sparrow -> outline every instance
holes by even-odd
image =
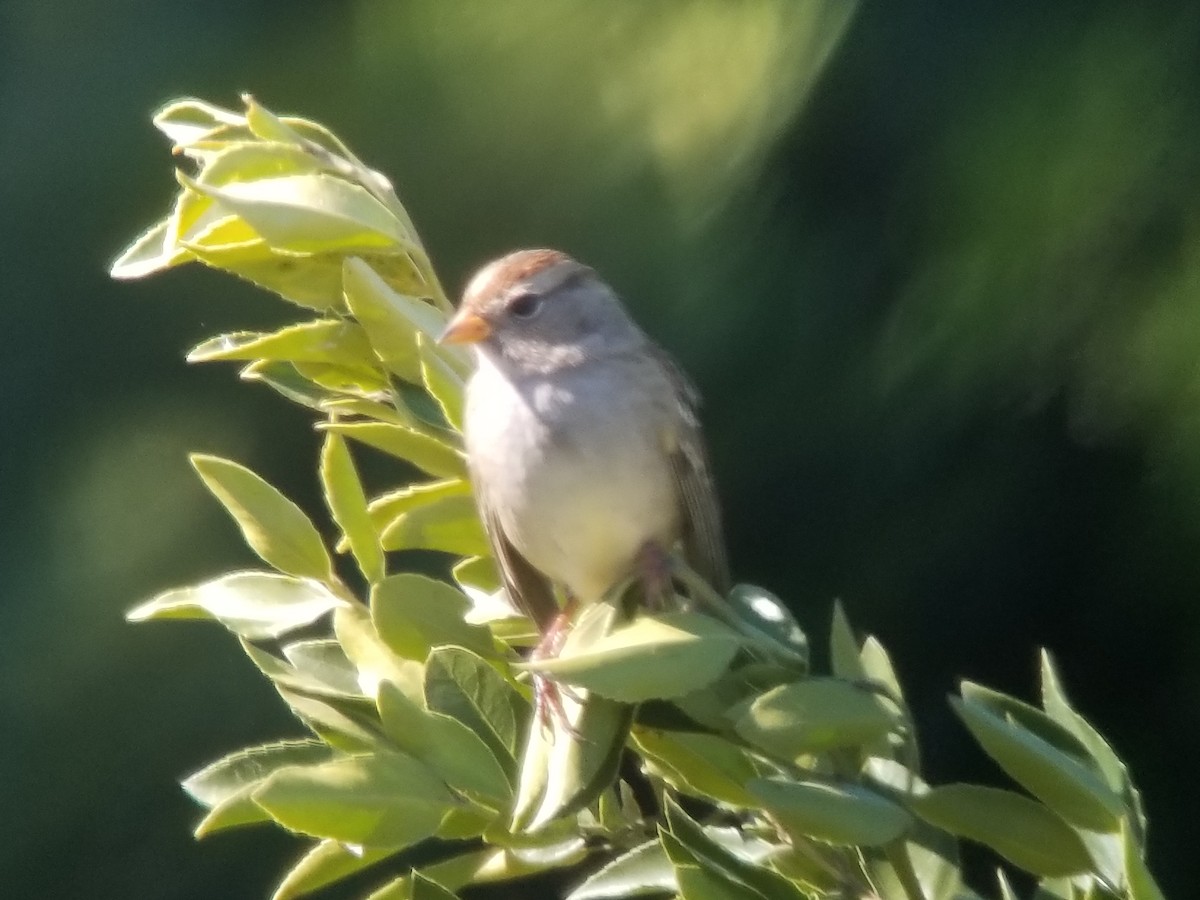
[[[729,582],[718,502],[697,414],[698,395],[675,362],[636,325],[612,288],[590,268],[554,249],[516,250],[488,264],[469,281],[459,308],[439,340],[473,347],[476,366],[467,383],[463,427],[468,468],[478,509],[504,587],[513,605],[535,622],[545,642],[578,605],[593,603],[626,579],[641,578],[646,596],[670,597],[669,559],[676,552],[723,597]],[[564,609],[555,599],[555,585],[566,596]]]

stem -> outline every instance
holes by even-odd
[[[887,844],[885,848],[885,853],[897,875],[908,900],[926,900],[925,895],[902,840],[898,840]]]

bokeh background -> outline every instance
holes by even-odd
[[[0,895],[16,898],[263,898],[300,846],[267,828],[191,841],[195,811],[175,780],[233,747],[298,731],[269,688],[220,629],[182,622],[129,627],[122,612],[160,590],[252,562],[232,526],[187,468],[184,452],[199,449],[241,459],[320,515],[313,469],[317,445],[307,415],[220,367],[186,367],[182,354],[209,334],[299,319],[283,302],[200,268],[133,284],[108,281],[106,267],[129,240],[166,210],[174,188],[166,146],[147,119],[162,101],[189,94],[233,106],[244,89],[275,109],[323,120],[397,184],[449,286],[457,290],[475,264],[517,245],[559,245],[601,269],[700,384],[736,574],[784,595],[813,636],[825,633],[834,597],[889,647],[916,706],[933,778],[1000,780],[953,719],[944,698],[962,676],[1033,697],[1037,647],[1053,647],[1075,699],[1131,762],[1151,812],[1151,862],[1169,896],[1190,896],[1200,879],[1192,838],[1200,794],[1193,771],[1200,720],[1200,6],[1106,1],[851,4],[837,0],[729,2],[322,2],[7,0],[0,4],[0,373]]]

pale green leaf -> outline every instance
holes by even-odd
[[[271,896],[271,900],[295,900],[343,879],[379,862],[396,851],[390,848],[359,848],[354,852],[341,842],[326,839],[313,846],[287,873],[280,882]]]
[[[491,636],[485,628],[467,623],[463,618],[469,607],[469,601],[462,593],[446,583],[412,573],[401,573],[381,580],[373,587],[371,597],[371,617],[378,635],[391,650],[403,658],[424,661],[434,647],[453,645],[487,656],[495,653]]]
[[[287,574],[326,581],[333,578],[332,563],[318,532],[306,515],[291,501],[260,477],[239,464],[213,456],[194,454],[189,458],[206,486],[222,503],[238,524],[248,544],[264,561]]]
[[[327,761],[332,753],[326,745],[311,740],[277,742],[245,748],[230,754],[208,765],[184,779],[181,787],[202,806],[213,808],[249,786],[257,784],[277,769],[291,765],[304,765]]]
[[[241,217],[275,249],[297,253],[346,252],[377,252],[384,249],[401,249],[407,246],[403,228],[394,215],[364,188],[329,174],[311,173],[262,178],[246,182],[231,182],[219,187],[202,183],[178,174],[181,185],[210,198],[221,207]]]
[[[528,669],[622,702],[635,703],[654,698],[671,698],[681,696],[709,684],[724,672],[742,644],[737,634],[711,617],[695,613],[669,613],[658,617],[643,616],[594,641],[568,651],[565,647],[559,655],[525,663]]]
[[[327,433],[320,457],[320,475],[326,500],[334,520],[347,538],[351,551],[368,583],[374,584],[385,576],[385,561],[379,535],[370,518],[365,493],[349,451],[343,438],[335,433]]]
[[[469,483],[461,478],[433,482],[412,484],[380,495],[371,500],[368,506],[372,522],[377,531],[381,532],[390,524],[404,514],[418,507],[437,502],[447,497],[462,496],[469,497],[471,492]]]
[[[856,747],[882,737],[897,726],[896,718],[876,695],[851,683],[837,679],[820,679],[815,678],[778,686],[733,708],[729,714],[739,735],[751,743],[783,758],[793,758],[806,753],[821,752],[840,747]]]
[[[325,430],[345,435],[404,460],[436,477],[461,480],[466,477],[466,461],[461,451],[444,440],[410,426],[380,422],[360,423],[331,423],[320,426]]]
[[[185,260],[187,256],[186,252],[170,243],[171,222],[169,218],[159,221],[144,232],[129,245],[111,265],[110,276],[116,279],[128,280],[144,277],[171,267]]]
[[[1101,778],[1077,760],[1031,732],[997,715],[986,707],[974,701],[951,698],[952,705],[984,750],[1016,781],[1071,824],[1099,832],[1118,831],[1123,811],[1122,803]]]
[[[831,671],[836,677],[850,681],[864,681],[868,678],[860,657],[860,648],[840,600],[834,604],[831,626],[830,650]]]
[[[523,702],[501,675],[478,655],[460,647],[438,647],[431,652],[426,663],[425,679],[425,702],[429,710],[447,715],[463,723],[484,741],[507,775],[514,776],[518,718],[518,712],[526,713]]]
[[[1165,896],[1157,884],[1143,858],[1143,851],[1128,824],[1124,822],[1122,831],[1123,857],[1126,879],[1128,886],[1129,900],[1165,900]]]
[[[380,686],[377,701],[383,728],[396,747],[428,764],[447,784],[496,810],[504,809],[512,794],[512,783],[495,756],[481,738],[459,720],[443,714],[427,710],[403,694],[398,688],[386,682]]]
[[[248,571],[230,573],[200,585],[169,590],[131,610],[126,619],[136,622],[154,619],[215,619],[239,636],[253,640],[274,638],[310,623],[347,602],[336,596],[320,581],[265,572]]]
[[[380,538],[383,548],[390,551],[415,549],[436,550],[460,556],[479,556],[489,553],[489,546],[472,496],[459,494],[432,499],[412,506],[384,525]]]
[[[748,753],[741,747],[720,736],[701,732],[666,731],[636,726],[632,736],[649,772],[661,778],[680,792],[742,807],[753,807],[757,803],[744,787],[745,782],[760,774]]]
[[[853,784],[834,784],[816,781],[795,781],[773,778],[752,780],[745,786],[787,831],[797,837],[813,837],[832,844],[851,846],[876,846],[896,840],[912,825],[912,818],[903,808],[877,793]]]
[[[245,123],[244,117],[233,112],[198,99],[186,98],[168,103],[159,109],[152,117],[153,124],[176,145],[188,145],[201,138],[222,125],[236,125]]]
[[[421,369],[421,356],[417,341],[418,335],[429,341],[436,341],[446,326],[448,319],[446,313],[424,300],[393,290],[376,267],[359,258],[348,258],[345,263],[343,277],[346,303],[365,329],[376,353],[388,368],[402,378],[416,384],[424,384]],[[453,348],[441,348],[441,358],[459,373],[466,372],[470,364],[466,354]]]
[[[417,340],[422,382],[429,393],[438,403],[447,421],[454,430],[461,432],[463,428],[464,400],[464,380],[461,372],[455,369],[449,349],[438,344],[423,333],[417,333]]]
[[[277,822],[292,830],[319,837],[376,847],[402,848],[432,835],[447,810],[456,804],[455,798],[424,763],[397,752],[344,758],[312,766],[289,767],[273,773],[254,793],[254,798]]]
[[[1060,818],[1040,803],[1010,791],[967,784],[953,784],[934,788],[924,795],[910,798],[910,808],[924,820],[955,835],[987,845],[1009,861],[1037,875],[1055,877],[1077,874],[1091,870],[1091,860],[1086,848],[1075,831]]]
[[[423,696],[424,668],[421,661],[399,657],[381,640],[367,612],[358,606],[347,606],[336,611],[334,615],[334,629],[338,642],[357,670],[357,681],[364,695],[376,698],[381,682],[387,681],[398,687],[411,699],[419,701]]]
[[[272,333],[238,332],[210,338],[191,350],[187,358],[189,362],[266,359],[279,361],[328,363],[352,369],[361,368],[370,373],[372,356],[363,330],[355,323],[333,319],[318,319],[288,326]]]

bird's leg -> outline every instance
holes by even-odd
[[[545,675],[534,673],[533,678],[535,716],[543,727],[551,727],[555,719],[569,733],[575,735],[575,728],[571,725],[562,701],[564,695],[579,703],[579,699],[566,687],[558,684]],[[535,660],[556,658],[568,635],[579,602],[574,596],[568,593],[567,602],[543,635],[531,654],[531,658]]]
[[[637,558],[637,571],[641,584],[646,605],[650,610],[661,612],[669,608],[675,594],[670,559],[660,544],[654,541],[647,541],[640,549]]]

